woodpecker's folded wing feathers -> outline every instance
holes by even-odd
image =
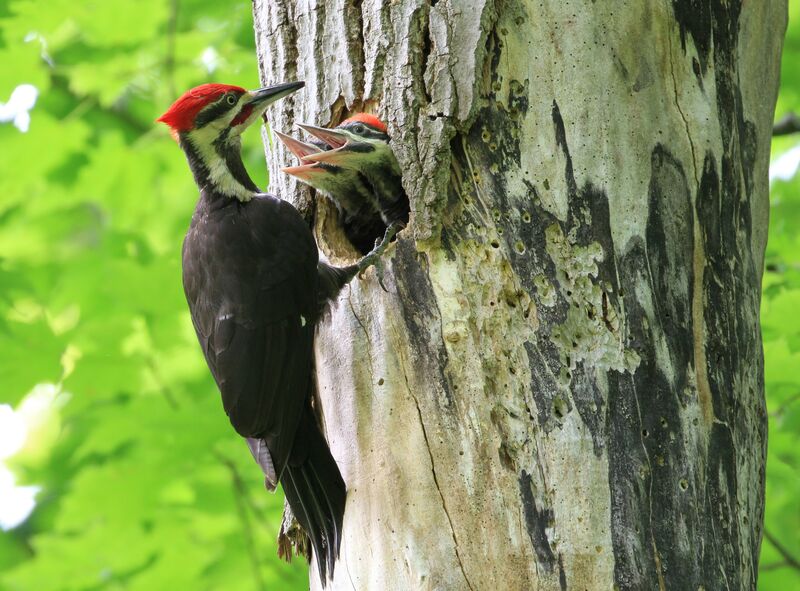
[[[258,437],[266,441],[279,477],[289,457],[297,426],[311,387],[312,365],[312,325],[302,326],[298,319],[288,319],[251,328],[240,325],[231,319],[234,336],[226,347],[212,355],[225,410],[238,433],[245,437]]]
[[[271,197],[255,200],[240,208],[208,213],[217,216],[213,234],[204,233],[200,223],[187,234],[184,251],[184,282],[192,318],[208,363],[221,392],[224,406],[234,427],[241,436],[263,438],[267,443],[278,477],[287,463],[300,418],[311,390],[314,322],[317,308],[317,252],[311,233],[300,215],[290,205]]]

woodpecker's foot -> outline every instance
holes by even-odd
[[[375,247],[357,263],[359,278],[365,270],[371,266],[375,267],[379,283],[381,287],[384,291],[388,291],[383,284],[383,264],[381,258],[391,241],[397,233],[406,226],[400,222],[394,222],[386,230],[383,239],[376,242]]]

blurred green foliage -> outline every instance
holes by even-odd
[[[17,84],[33,83],[40,91],[28,134],[7,123],[0,125],[0,400],[15,405],[39,383],[55,384],[55,409],[12,460],[20,482],[42,485],[33,516],[16,530],[0,534],[0,589],[32,591],[110,589],[252,590],[308,588],[307,568],[302,559],[288,565],[275,557],[283,500],[281,494],[269,495],[245,444],[231,429],[193,333],[180,283],[180,247],[197,195],[184,158],[164,127],[153,122],[183,90],[210,80],[256,88],[259,82],[250,3],[233,0],[47,0],[0,0],[0,101],[6,101]],[[267,184],[263,148],[257,130],[245,134],[246,163],[257,183]]]
[[[0,589],[27,591],[111,589],[306,589],[307,568],[300,560],[289,566],[276,559],[274,541],[282,508],[282,497],[266,494],[245,446],[231,430],[197,347],[180,286],[180,243],[194,205],[195,190],[181,153],[153,121],[183,89],[211,80],[254,87],[258,82],[249,2],[179,0],[69,1],[0,0],[0,102],[20,83],[34,84],[40,92],[28,134],[0,124],[0,401],[16,405],[39,385],[38,395],[52,401],[50,414],[41,415],[12,464],[21,481],[42,485],[37,508],[24,525],[0,535]],[[790,180],[774,182],[762,314],[770,427],[766,530],[788,555],[800,560],[800,313],[800,208],[800,174]],[[791,19],[784,56],[778,115],[800,110],[800,0],[790,0]],[[764,590],[800,589],[800,573],[771,541],[763,541],[760,586]],[[259,185],[267,185],[260,139],[252,132],[244,136],[247,165]],[[775,158],[800,144],[800,134],[775,139]]]
[[[790,180],[774,180],[771,189],[770,224],[762,298],[762,330],[764,346],[766,391],[769,416],[769,437],[766,494],[765,538],[762,544],[759,587],[763,591],[781,591],[800,588],[800,501],[800,175],[796,172]],[[782,61],[780,94],[776,112],[776,119],[790,113],[800,114],[800,0],[789,0],[790,16]],[[774,138],[772,162],[794,149],[800,151],[800,132],[791,135]]]

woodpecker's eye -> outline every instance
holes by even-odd
[[[359,135],[363,135],[366,131],[366,130],[365,126],[361,124],[356,124],[358,125],[353,126],[352,131],[357,134]]]
[[[236,97],[233,95],[228,95],[226,99],[227,103],[230,105],[235,105],[237,101]]]

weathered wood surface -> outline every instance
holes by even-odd
[[[754,589],[762,524],[766,434],[759,301],[768,209],[767,166],[786,10],[786,0],[614,2],[569,1],[255,0],[254,9],[262,77],[266,81],[304,79],[308,86],[269,113],[275,128],[291,132],[293,122],[338,123],[346,113],[369,109],[387,120],[412,206],[412,222],[387,258],[387,294],[378,287],[373,270],[346,290],[318,332],[317,373],[327,433],[349,489],[342,552],[332,589]],[[291,159],[280,145],[268,153],[273,190],[308,209],[311,194],[277,171]],[[334,261],[351,256],[322,209],[316,222],[322,248]]]

